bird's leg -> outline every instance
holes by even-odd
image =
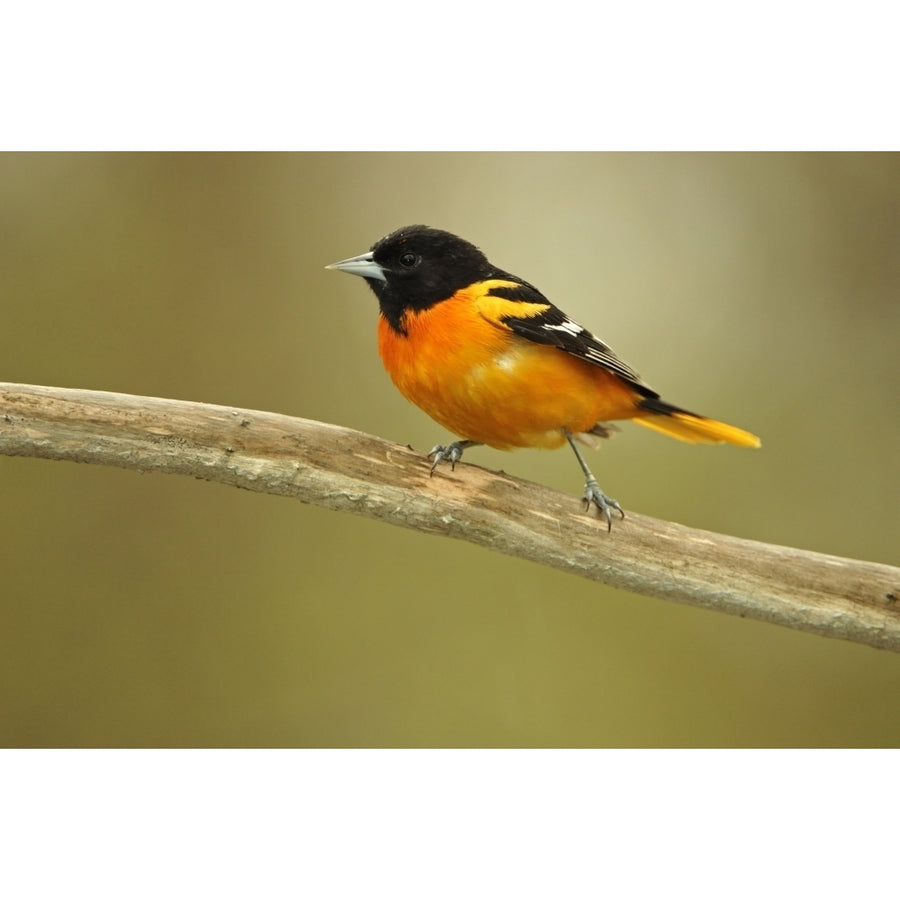
[[[583,497],[588,511],[592,503],[597,505],[599,511],[606,519],[609,531],[611,531],[611,510],[617,510],[623,520],[625,516],[623,510],[617,501],[605,495],[601,490],[596,479],[590,470],[582,454],[579,450],[569,430],[564,430],[567,439],[581,467],[586,479]]]
[[[431,470],[432,474],[439,463],[443,461],[449,461],[451,465],[451,470],[455,469],[455,465],[461,458],[465,449],[474,446],[478,446],[480,442],[469,440],[462,440],[446,445],[436,445],[427,455],[428,459],[433,459]]]

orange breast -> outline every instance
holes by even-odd
[[[483,317],[464,291],[451,298],[423,311],[409,311],[405,317],[406,335],[397,334],[382,316],[378,325],[379,351],[388,373],[401,393],[455,435],[502,449],[517,447],[557,447],[565,441],[564,429],[574,433],[589,431],[597,422],[634,417],[636,393],[616,375],[555,348],[521,338],[504,326]]]

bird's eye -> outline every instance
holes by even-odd
[[[414,267],[419,262],[419,257],[414,253],[407,251],[400,255],[399,262],[402,267],[409,269]]]

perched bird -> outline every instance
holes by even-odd
[[[758,447],[761,441],[751,433],[667,403],[604,343],[571,319],[528,282],[491,264],[476,246],[450,233],[420,224],[401,228],[376,242],[369,252],[326,267],[363,277],[379,301],[378,346],[385,367],[400,392],[461,440],[434,447],[428,455],[434,469],[440,461],[458,462],[465,448],[482,444],[505,450],[521,447],[557,448],[568,440],[587,479],[583,497],[588,509],[595,504],[611,529],[612,509],[625,518],[621,506],[600,489],[574,439],[591,446],[615,430],[610,421],[628,419],[683,441]]]

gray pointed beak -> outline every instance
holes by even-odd
[[[386,281],[384,271],[380,265],[373,260],[373,252],[370,252],[326,266],[325,268],[340,271],[369,279]]]

